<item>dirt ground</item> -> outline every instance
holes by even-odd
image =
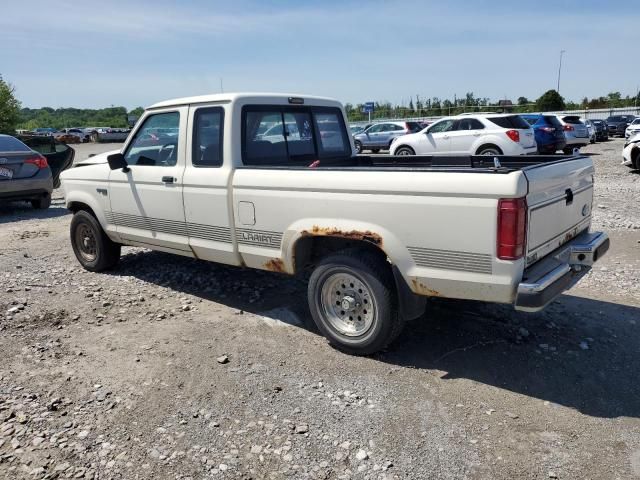
[[[586,147],[597,165],[594,228],[607,230],[612,240],[611,250],[577,286],[539,314],[516,313],[508,306],[433,299],[424,318],[408,324],[401,338],[386,351],[368,358],[349,357],[332,349],[311,327],[303,281],[274,274],[226,267],[128,247],[117,270],[96,275],[80,269],[68,241],[69,216],[57,191],[51,208],[43,213],[21,203],[0,208],[0,478],[241,479],[621,479],[640,478],[640,176],[619,165],[623,141],[618,139]],[[78,145],[77,160],[114,145]]]

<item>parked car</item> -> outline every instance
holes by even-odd
[[[604,141],[608,140],[609,136],[608,130],[608,126],[605,120],[595,119],[590,121],[592,121],[596,129],[596,141]]]
[[[16,138],[12,136],[0,134],[0,200],[5,201],[30,201],[33,207],[39,209],[46,209],[50,206],[53,187],[53,181],[52,172],[48,165],[47,160],[44,156],[33,150]]]
[[[538,152],[533,130],[529,124],[518,115],[510,114],[466,114],[453,117],[448,117],[434,123],[422,131],[397,138],[393,143],[389,152],[393,155],[421,155],[425,154],[476,155],[513,155],[534,154]]]
[[[357,153],[360,153],[365,150],[370,150],[375,153],[379,152],[382,149],[389,149],[392,141],[397,137],[410,133],[420,131],[423,127],[417,122],[386,122],[374,124],[359,134],[354,135],[354,141]]]
[[[38,135],[52,136],[54,136],[52,135],[59,131],[55,128],[48,127],[45,127],[41,128],[37,128],[33,130],[34,133]]]
[[[635,117],[634,115],[618,115],[616,116],[611,116],[606,119],[609,131],[609,136],[613,137],[616,136],[624,137],[626,128],[630,123],[634,121]]]
[[[621,164],[633,169],[640,170],[640,133],[636,133],[627,140],[624,145],[623,150],[623,160]]]
[[[596,142],[596,128],[592,121],[587,119],[581,118],[580,119],[584,124],[587,128],[589,138],[589,142],[592,144]]]
[[[70,243],[79,262],[88,271],[101,271],[117,266],[122,245],[134,245],[199,259],[292,275],[310,271],[307,299],[312,317],[321,332],[339,349],[355,354],[370,354],[383,348],[401,332],[404,321],[422,316],[429,296],[502,302],[524,311],[539,311],[582,276],[609,248],[606,233],[590,232],[594,166],[590,157],[502,156],[499,164],[485,157],[419,157],[357,156],[348,130],[345,112],[337,101],[328,98],[265,94],[223,94],[177,99],[159,103],[146,110],[122,149],[92,157],[61,174],[66,206],[74,213],[70,228]],[[300,132],[310,123],[310,137],[268,143],[257,134],[273,112],[281,119],[292,114]],[[137,140],[159,126],[175,125],[179,134],[171,143],[140,147]],[[518,116],[509,115],[481,121],[497,121],[516,133],[501,133],[512,143],[521,130],[532,132]],[[322,133],[325,125],[339,125],[339,136],[325,144]]]
[[[634,119],[627,127],[625,131],[625,138],[629,138],[634,135],[638,133],[640,133],[640,117],[635,119]]]
[[[66,133],[77,135],[82,143],[85,143],[90,141],[90,133],[81,128],[67,128],[63,130]]]
[[[60,142],[67,144],[75,144],[82,143],[81,136],[74,133],[68,133],[63,131],[61,132],[57,132],[52,136]]]
[[[563,126],[563,132],[565,136],[566,145],[563,149],[564,154],[571,154],[575,148],[580,148],[589,144],[589,133],[586,125],[581,121],[579,116],[573,115],[560,115],[556,115],[556,116]]]
[[[60,188],[60,174],[65,170],[70,167],[73,163],[75,153],[74,149],[52,137],[48,136],[18,136],[17,138],[33,150],[41,154],[45,157],[52,172],[54,188]]]
[[[566,141],[563,130],[563,126],[555,115],[533,114],[519,114],[534,130],[538,152],[544,154],[551,154],[564,149],[566,145]]]

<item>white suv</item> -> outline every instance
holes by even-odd
[[[419,155],[428,154],[463,155],[514,155],[537,154],[537,147],[533,129],[526,121],[517,115],[511,114],[478,114],[466,114],[441,119],[420,132],[399,137],[392,143],[390,150],[391,155]]]

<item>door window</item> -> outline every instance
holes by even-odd
[[[180,116],[179,112],[167,112],[152,115],[146,118],[143,124],[137,131],[124,156],[129,165],[152,166],[176,166],[179,135],[179,126]]]
[[[223,131],[224,109],[220,107],[198,109],[195,113],[192,146],[192,164],[196,167],[219,167],[222,165],[223,153]]]
[[[459,120],[456,130],[476,130],[483,129],[484,125],[476,119],[470,118],[466,119]]]
[[[368,129],[367,133],[377,133],[381,132],[384,126],[383,124],[376,124],[378,125],[374,125]]]
[[[443,120],[439,122],[434,124],[433,126],[429,128],[428,133],[439,133],[448,131],[452,130],[455,123],[455,121],[453,120]]]

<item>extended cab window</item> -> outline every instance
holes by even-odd
[[[177,157],[180,113],[176,112],[167,112],[150,115],[138,130],[128,147],[125,156],[128,165],[153,166],[174,166],[177,162]]]
[[[325,158],[351,155],[351,146],[348,139],[341,111],[336,108],[306,107],[301,108],[272,106],[268,107],[246,106],[243,110],[243,161],[245,165],[260,165],[269,166],[284,165],[298,161],[302,163]]]
[[[192,164],[196,167],[220,167],[222,164],[222,158],[223,149],[222,145],[223,135],[223,129],[224,109],[220,107],[212,107],[210,108],[200,108],[195,113],[192,146]]]

